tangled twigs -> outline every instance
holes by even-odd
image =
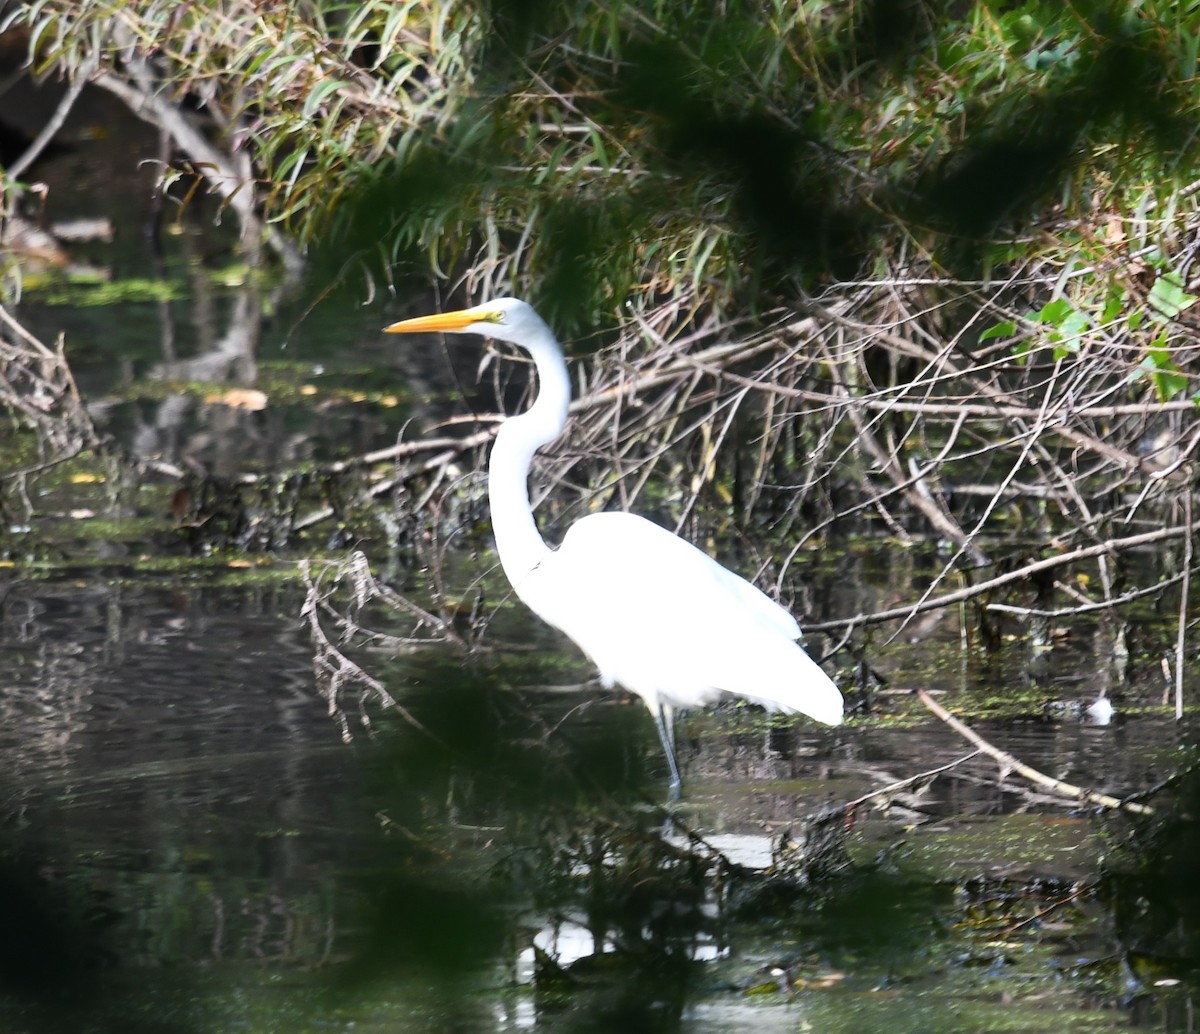
[[[1193,555],[1193,531],[1192,496],[1190,492],[1184,492],[1182,496],[1185,519],[1185,529],[1187,534],[1184,540],[1184,551],[1182,577],[1182,586],[1179,611],[1175,657],[1176,674],[1175,679],[1175,714],[1177,719],[1182,719],[1184,711],[1184,697],[1183,693],[1188,620],[1190,596],[1190,578]]]
[[[458,640],[457,635],[440,619],[387,589],[372,576],[365,555],[356,552],[344,563],[328,565],[323,573],[334,573],[329,585],[322,585],[320,573],[314,576],[310,562],[302,561],[299,568],[308,592],[300,616],[307,622],[314,649],[314,672],[317,683],[327,700],[330,716],[338,721],[344,741],[349,742],[352,735],[342,702],[345,688],[357,684],[361,689],[359,700],[359,720],[366,729],[371,727],[367,699],[371,694],[384,708],[393,710],[416,728],[433,738],[438,739],[389,693],[382,683],[367,672],[330,639],[322,623],[323,616],[339,628],[341,644],[361,632],[356,616],[370,600],[381,596],[389,606],[408,613],[418,619],[418,627],[431,626],[440,632],[442,638]],[[344,612],[335,608],[329,599],[343,579],[350,581],[353,600]],[[402,639],[370,633],[369,637],[376,641],[385,639],[392,644],[427,643],[430,639],[413,637]]]
[[[101,439],[81,398],[66,358],[62,340],[53,348],[48,347],[18,322],[4,307],[0,305],[0,404],[18,414],[27,425],[36,428],[42,437],[47,462],[56,462],[100,445]],[[23,472],[7,470],[6,475],[11,477]]]
[[[866,412],[854,405],[853,394],[843,380],[838,363],[830,362],[830,371],[840,397],[840,402],[855,429],[860,445],[871,458],[877,468],[883,472],[910,505],[924,516],[932,528],[953,542],[977,564],[987,564],[989,560],[986,554],[928,489],[923,478],[919,476],[906,476],[897,455],[880,442],[866,418]]]
[[[891,783],[845,803],[835,806],[832,811],[848,814],[865,804],[870,803],[878,810],[886,810],[899,793],[919,795],[940,775],[972,760],[982,753],[981,749],[969,753],[950,762]]]
[[[1189,530],[1184,527],[1166,527],[1152,531],[1110,540],[1039,560],[971,586],[938,596],[924,599],[918,603],[845,619],[805,624],[805,632],[831,631],[849,626],[878,623],[896,619],[908,619],[920,613],[958,603],[1003,586],[1022,580],[1048,569],[1070,563],[1166,540],[1184,537]]]
[[[1153,815],[1154,809],[1146,805],[1117,798],[1070,784],[1039,772],[991,744],[940,706],[926,690],[919,690],[916,695],[930,711],[956,731],[999,762],[1003,772],[1014,771],[1031,781],[1064,796],[1111,809],[1142,815]]]
[[[1013,936],[1026,927],[1040,922],[1056,911],[1086,895],[1092,894],[1096,890],[1097,880],[1086,880],[1079,883],[1066,895],[1058,898],[1045,907],[1022,919],[1011,924],[1002,931],[1001,936],[1006,938]]]
[[[680,385],[699,371],[719,374],[721,363],[733,359],[744,361],[773,346],[769,340],[748,343],[720,344],[692,354],[682,352],[679,341],[662,355],[648,358],[632,370],[620,369],[571,402],[569,412],[580,421],[573,425],[571,433],[586,441],[601,438],[606,434],[610,407],[625,402],[631,403],[635,411],[645,405],[647,392],[661,392],[665,399],[678,399]],[[457,437],[438,435],[404,442],[330,465],[327,472],[335,476],[351,469],[391,462],[401,466],[399,475],[372,486],[370,493],[376,499],[392,491],[398,482],[414,475],[437,471],[490,442],[495,436],[503,417],[497,414],[480,414],[475,419],[488,425],[477,431]],[[305,529],[334,517],[336,511],[327,507],[305,515],[296,522],[296,530]],[[557,481],[563,474],[558,472],[551,476]]]

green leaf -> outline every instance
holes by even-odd
[[[1060,297],[1049,302],[1033,317],[1037,322],[1058,327],[1074,310],[1070,301]]]
[[[1088,328],[1089,322],[1086,315],[1077,309],[1073,309],[1060,323],[1056,332],[1051,334],[1051,339],[1068,342],[1072,351],[1078,351],[1079,343],[1078,339]]]
[[[1159,276],[1152,287],[1148,299],[1149,304],[1156,313],[1168,319],[1174,319],[1197,301],[1197,297],[1188,293],[1184,288],[1182,280],[1178,273],[1172,271]]]
[[[1172,367],[1171,351],[1168,345],[1167,333],[1163,332],[1156,336],[1147,348],[1146,357],[1152,365],[1155,370],[1167,369]]]
[[[1165,402],[1171,400],[1186,390],[1190,382],[1188,377],[1182,373],[1171,371],[1162,371],[1154,373],[1152,378],[1159,400]]]
[[[601,133],[593,127],[589,129],[589,137],[595,157],[595,162],[603,169],[607,171],[612,168],[606,151]]]
[[[323,99],[338,90],[347,86],[348,84],[336,78],[324,78],[316,84],[309,92],[305,100],[302,110],[302,117],[309,120],[319,108]]]
[[[981,343],[995,338],[1012,336],[1016,332],[1017,326],[1015,321],[1004,321],[989,328],[980,334],[979,339]]]
[[[1120,315],[1126,300],[1126,292],[1120,288],[1114,287],[1109,290],[1100,319],[1101,324],[1110,324]]]
[[[1078,309],[1074,309],[1063,321],[1060,325],[1060,331],[1064,336],[1069,335],[1077,335],[1081,334],[1088,329],[1089,321],[1087,315]]]
[[[1130,378],[1133,382],[1148,375],[1160,402],[1169,401],[1188,389],[1191,379],[1180,371],[1174,360],[1173,351],[1169,344],[1168,333],[1164,330],[1157,335],[1146,351],[1135,372]]]

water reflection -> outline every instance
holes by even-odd
[[[863,725],[834,731],[765,722],[759,712],[741,707],[685,717],[680,729],[689,796],[664,836],[662,759],[643,708],[610,695],[514,689],[528,659],[434,651],[376,660],[372,668],[420,725],[384,712],[347,747],[314,687],[298,587],[216,589],[183,579],[125,581],[90,579],[12,582],[0,603],[0,646],[7,660],[0,729],[0,907],[7,921],[0,957],[0,1014],[22,1030],[314,1030],[354,1023],[358,1029],[717,1030],[746,1027],[935,1030],[991,999],[994,981],[1031,982],[1038,991],[1013,1000],[1073,1009],[1085,974],[1110,1009],[1120,1001],[1106,957],[1125,957],[1139,994],[1154,996],[1158,979],[1193,980],[1197,950],[1189,908],[1190,805],[1109,889],[1114,929],[1085,890],[1100,855],[1092,821],[1007,780],[980,758],[886,813],[837,812],[824,839],[806,821],[814,812],[963,752],[939,726],[891,730]],[[1147,786],[1170,730],[1145,718],[1102,728],[1071,720],[992,723],[980,729],[995,743],[1056,776],[1119,793]],[[1073,1029],[1068,1022],[1037,1022],[1024,1013],[1025,1029]]]
[[[181,583],[131,592],[111,583],[27,582],[13,586],[0,609],[10,673],[0,745],[5,757],[3,881],[11,944],[37,946],[33,956],[11,948],[0,961],[11,1004],[53,1030],[69,1006],[103,1029],[137,1028],[107,971],[152,971],[164,965],[254,965],[325,973],[324,1008],[338,1012],[424,984],[426,1008],[445,1018],[478,1019],[481,988],[524,980],[536,945],[532,998],[513,999],[559,1014],[557,986],[599,981],[604,1008],[572,1014],[617,1017],[639,1029],[679,1022],[694,966],[725,951],[712,878],[743,868],[720,849],[662,837],[660,761],[641,708],[554,694],[515,693],[495,676],[448,655],[404,659],[386,673],[420,726],[386,715],[376,721],[377,736],[345,747],[312,687],[310,650],[294,620],[301,600],[290,589],[213,591]],[[572,924],[593,939],[587,959],[553,951]]]
[[[1200,769],[1194,745],[1170,797],[1163,800],[1158,814],[1138,825],[1132,832],[1120,838],[1105,873],[1105,893],[1111,903],[1116,931],[1122,945],[1131,995],[1142,1002],[1147,1012],[1154,1012],[1148,1001],[1155,989],[1167,990],[1190,1014],[1191,1004],[1200,990],[1200,888],[1195,877],[1196,858],[1200,856],[1200,826],[1196,823],[1200,799]],[[1195,722],[1189,732],[1195,733]]]

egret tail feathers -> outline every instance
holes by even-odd
[[[735,669],[715,673],[714,683],[722,691],[742,696],[769,709],[803,713],[827,725],[841,725],[844,715],[844,699],[837,687],[820,666],[795,642],[778,640],[769,647],[745,658]]]

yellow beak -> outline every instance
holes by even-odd
[[[434,314],[405,320],[394,323],[384,328],[386,333],[415,333],[460,332],[473,323],[479,322],[479,313],[474,309],[466,309],[449,312]]]

